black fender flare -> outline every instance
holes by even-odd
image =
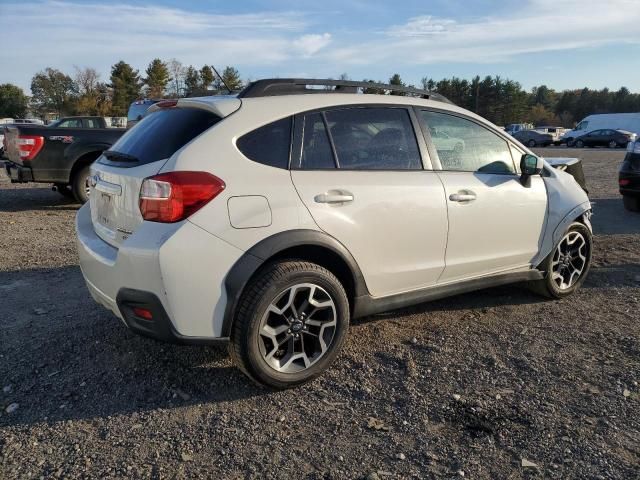
[[[308,246],[315,246],[324,248],[339,256],[349,268],[353,279],[354,296],[358,297],[369,294],[362,272],[354,258],[345,246],[333,237],[321,231],[305,229],[297,229],[277,233],[260,241],[242,255],[231,268],[225,279],[224,284],[226,292],[227,300],[220,336],[226,337],[230,336],[237,306],[241,295],[250,279],[260,267],[264,265],[269,259],[277,254],[293,247]]]
[[[77,162],[85,155],[95,153],[99,153],[98,156],[105,150],[107,150],[111,145],[107,143],[97,142],[78,142],[70,145],[64,152],[65,159],[65,163],[68,167],[69,181],[72,181],[71,176],[74,171]]]

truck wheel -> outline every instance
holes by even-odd
[[[266,266],[247,287],[240,300],[231,335],[230,354],[234,362],[249,378],[260,384],[279,389],[289,388],[310,381],[327,369],[337,356],[346,337],[350,313],[348,300],[344,289],[340,282],[331,272],[317,264],[294,260],[283,260]]]
[[[640,212],[640,197],[636,197],[628,195],[623,195],[623,200],[624,208],[629,211],[636,212]]]
[[[76,172],[73,178],[71,183],[72,187],[73,195],[78,202],[82,203],[86,203],[89,198],[89,187],[87,181],[89,176],[90,168],[89,164]]]
[[[584,281],[590,268],[592,253],[592,235],[589,229],[582,223],[574,222],[569,227],[554,249],[537,268],[545,273],[545,278],[530,283],[531,290],[546,297],[559,299],[574,293]]]
[[[55,183],[54,185],[57,192],[66,198],[74,198],[74,194],[70,185],[65,183]]]

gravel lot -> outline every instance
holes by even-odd
[[[251,385],[231,364],[224,350],[211,347],[182,347],[163,344],[129,333],[110,313],[94,304],[85,289],[77,263],[72,222],[77,208],[45,185],[12,185],[0,179],[0,388],[0,478],[307,478],[312,479],[371,478],[640,478],[640,215],[624,212],[617,190],[617,169],[625,152],[602,149],[582,150],[561,148],[539,150],[545,156],[581,156],[594,203],[595,253],[591,274],[582,290],[564,301],[547,301],[515,285],[460,296],[355,322],[341,357],[330,371],[312,384],[291,391],[273,392]]]

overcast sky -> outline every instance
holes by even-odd
[[[32,74],[49,66],[73,75],[74,65],[95,67],[107,81],[111,64],[123,59],[142,71],[155,56],[165,60],[174,57],[188,65],[236,65],[244,79],[276,76],[335,77],[345,72],[353,79],[386,80],[397,71],[407,83],[417,83],[426,75],[436,79],[453,76],[498,75],[519,81],[526,88],[542,84],[558,89],[589,87],[617,89],[623,85],[640,92],[640,4],[637,0],[437,0],[403,1],[327,0],[319,1],[286,0],[216,1],[180,0],[143,1],[139,0],[101,1],[0,0],[3,42],[0,51],[0,83],[11,82],[23,87],[28,94]]]

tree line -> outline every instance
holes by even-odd
[[[125,116],[131,102],[141,98],[170,98],[203,95],[226,91],[225,84],[233,91],[241,90],[244,83],[237,69],[228,65],[218,78],[212,65],[185,66],[175,58],[167,61],[155,58],[142,73],[122,60],[112,66],[109,81],[101,81],[99,73],[93,68],[77,68],[73,76],[50,67],[35,74],[31,83],[31,97],[27,97],[20,88],[10,84],[0,85],[0,117],[23,117],[28,110],[42,117],[47,113],[73,115]],[[640,94],[631,93],[625,86],[614,92],[606,88],[600,90],[584,89],[557,91],[545,85],[533,87],[530,91],[524,90],[519,82],[497,76],[475,77],[470,80],[455,77],[436,80],[429,77],[422,78],[418,87],[443,95],[457,105],[470,110],[499,125],[514,123],[527,123],[573,127],[575,123],[590,114],[607,113],[640,112]],[[385,83],[406,86],[401,76],[396,73]],[[372,87],[364,92],[399,94],[401,92],[379,91]],[[348,79],[348,74],[341,74],[340,79]]]

